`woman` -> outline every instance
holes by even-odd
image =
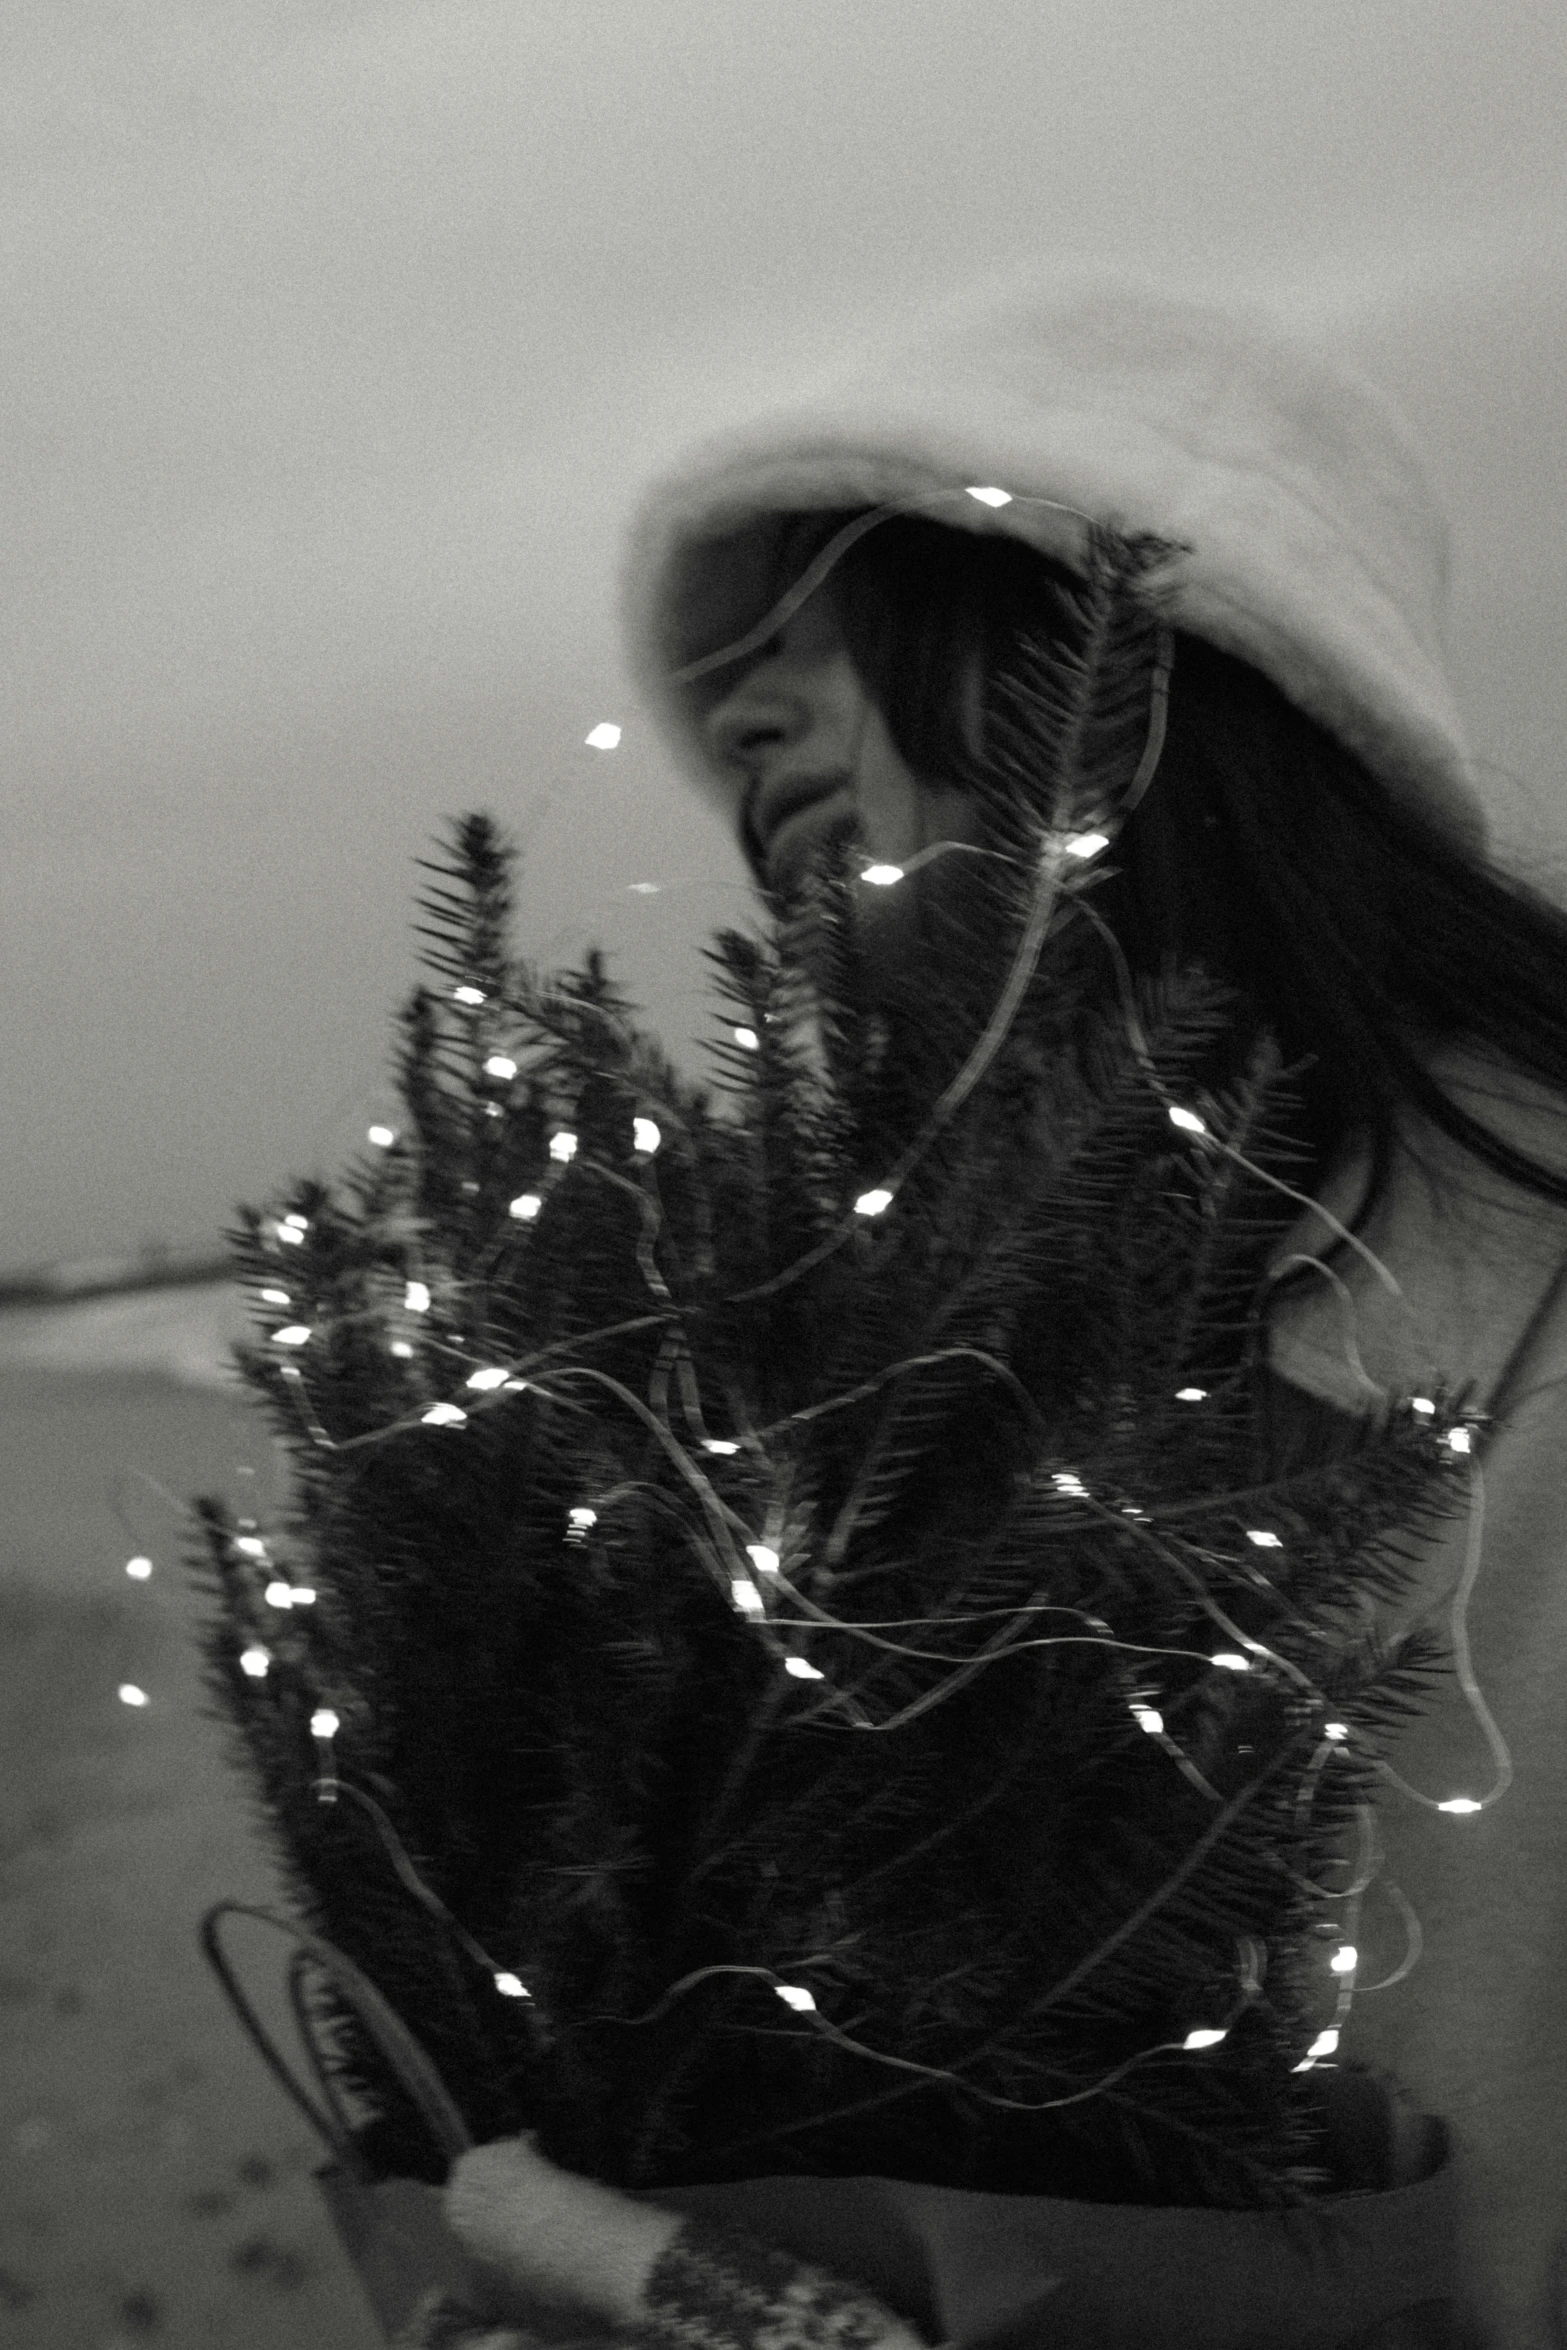
[[[737,832],[762,886],[787,893],[830,839],[845,839],[864,874],[855,898],[861,972],[907,1050],[984,813],[956,779],[985,728],[987,685],[1019,626],[1046,636],[1092,520],[1176,546],[1157,581],[1173,636],[1166,733],[1153,782],[1119,817],[1094,905],[1132,971],[1194,956],[1249,997],[1302,1068],[1302,1134],[1323,1216],[1306,1211],[1274,1267],[1271,1357],[1285,1414],[1359,1413],[1447,1374],[1484,1413],[1470,1517],[1423,1559],[1416,1614],[1459,1602],[1454,1679],[1403,1739],[1378,1823],[1383,1862],[1365,1908],[1363,1980],[1342,2028],[1340,2186],[1365,2189],[1362,2267],[1271,2304],[1261,2239],[1204,2227],[1239,2214],[1130,2213],[999,2197],[874,2196],[865,2182],[829,2182],[841,2212],[864,2189],[858,2266],[827,2207],[714,2188],[683,2200],[882,2291],[915,2322],[965,2341],[1012,2317],[1017,2341],[1479,2343],[1514,2350],[1567,2342],[1567,1747],[1567,1571],[1560,1545],[1567,1403],[1567,917],[1496,872],[1439,651],[1444,534],[1402,430],[1380,399],[1262,320],[1125,281],[1061,279],[987,295],[798,409],[710,444],[648,493],[633,538],[626,607],[636,673],[677,759]],[[559,2215],[584,2188],[515,2144],[467,2157],[450,2189],[453,2222],[493,2265],[542,2280],[571,2232]],[[632,2197],[581,2209],[577,2277],[625,2255],[599,2315],[628,2324],[693,2292],[701,2244]],[[1368,2078],[1390,2085],[1370,2113],[1377,2145],[1348,2120]],[[1344,1243],[1345,1221],[1385,1271]],[[1403,2112],[1392,2084],[1438,2120]]]

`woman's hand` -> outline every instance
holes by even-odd
[[[455,2162],[445,2192],[446,2219],[473,2259],[482,2307],[467,2308],[437,2296],[418,2314],[401,2350],[610,2350],[616,2327],[637,2324],[642,2338],[670,2346],[725,2341],[772,2345],[774,2350],[927,2350],[921,2334],[868,2291],[741,2230],[696,2224],[554,2165],[539,2154],[532,2134],[472,2149]]]
[[[645,2205],[595,2181],[560,2169],[537,2152],[533,2133],[468,2150],[453,2165],[445,2191],[445,2217],[496,2292],[498,2317],[542,2317],[592,2321],[608,2326],[631,2320],[642,2311],[642,2288],[683,2223],[680,2215]]]
[[[497,2322],[485,2314],[437,2289],[425,2294],[392,2339],[391,2350],[549,2350],[556,2337],[547,2338],[530,2329]]]

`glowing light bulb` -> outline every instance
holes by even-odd
[[[1323,1735],[1327,1740],[1337,1743],[1347,1739],[1349,1735],[1349,1726],[1337,1720],[1324,1724]]]
[[[1189,2032],[1182,2045],[1185,2050],[1203,2049],[1221,2043],[1227,2036],[1226,2029],[1209,2027],[1199,2027]]]
[[[1140,1728],[1149,1735],[1157,1736],[1163,1734],[1164,1724],[1162,1715],[1154,1708],[1142,1703],[1133,1703],[1130,1709]]]
[[[1333,1955],[1329,1961],[1330,1969],[1337,1974],[1346,1975],[1354,1971],[1358,1963],[1358,1951],[1353,1945],[1342,1945]]]
[[[279,1345],[291,1347],[301,1347],[311,1339],[312,1332],[309,1325],[296,1323],[279,1328],[272,1333],[273,1342]]]
[[[1086,861],[1092,858],[1109,846],[1109,837],[1097,831],[1088,831],[1068,838],[1064,844],[1065,852],[1072,857]]]
[[[448,1402],[438,1402],[427,1409],[421,1416],[422,1424],[444,1427],[456,1427],[466,1424],[468,1415],[462,1408]]]
[[[597,1523],[598,1513],[590,1507],[578,1506],[570,1509],[569,1516],[571,1523],[578,1528],[585,1529]]]
[[[406,1311],[417,1313],[423,1313],[429,1310],[431,1303],[430,1291],[425,1283],[410,1279],[406,1284],[403,1302]]]
[[[153,1572],[153,1561],[142,1553],[128,1559],[125,1564],[125,1573],[131,1579],[140,1581],[149,1579]]]
[[[549,1150],[551,1158],[562,1163],[568,1162],[574,1158],[578,1145],[578,1137],[568,1130],[559,1130],[550,1139]]]
[[[1339,2031],[1335,2028],[1329,2027],[1320,2032],[1307,2051],[1308,2058],[1314,2060],[1320,2057],[1334,2053],[1339,2045]]]
[[[515,1973],[503,1970],[496,1973],[494,1977],[495,1989],[503,1995],[514,1998],[528,1998],[532,1996]]]
[[[309,1228],[308,1219],[300,1212],[289,1212],[280,1221],[282,1227],[299,1233],[307,1232]]]
[[[998,487],[992,486],[968,486],[965,493],[980,503],[992,508],[998,508],[1013,502],[1013,495]]]
[[[774,1985],[776,1995],[786,2004],[798,2011],[814,2011],[817,2004],[812,1994],[804,1987],[789,1985]]]
[[[1481,1803],[1475,1799],[1460,1796],[1439,1803],[1436,1808],[1443,1813],[1455,1815],[1467,1815],[1477,1813],[1483,1808]]]
[[[258,1679],[264,1678],[269,1670],[270,1658],[268,1651],[259,1645],[252,1645],[241,1652],[238,1660],[242,1670],[247,1676]]]
[[[732,1592],[737,1608],[751,1617],[760,1616],[765,1613],[765,1606],[757,1586],[748,1578],[733,1578],[731,1585]]]
[[[740,1448],[738,1442],[732,1439],[705,1439],[703,1449],[712,1455],[731,1456],[737,1454]]]
[[[380,1148],[388,1148],[396,1141],[395,1130],[383,1124],[374,1124],[367,1129],[367,1138],[370,1143]]]
[[[1247,1529],[1247,1538],[1256,1547],[1268,1549],[1283,1549],[1282,1539],[1274,1532],[1262,1529]]]
[[[904,868],[890,863],[874,863],[864,868],[860,878],[866,883],[880,887],[889,887],[904,879]]]
[[[1176,1392],[1176,1400],[1194,1403],[1206,1399],[1208,1391],[1196,1386],[1188,1386]]]
[[[469,1388],[482,1391],[495,1390],[505,1385],[510,1375],[507,1368],[488,1366],[471,1373],[465,1383]]]
[[[121,1702],[132,1708],[146,1707],[150,1701],[147,1693],[138,1686],[129,1682],[119,1685],[118,1696]]]
[[[622,729],[612,722],[599,722],[584,738],[586,746],[607,750],[617,747],[621,739]]]
[[[805,1659],[795,1655],[790,1655],[784,1659],[784,1670],[794,1677],[804,1680],[820,1680],[824,1678],[823,1674]]]
[[[1433,1400],[1423,1397],[1411,1397],[1410,1402],[1412,1410],[1424,1417],[1429,1417],[1435,1414],[1436,1406]]]
[[[281,1579],[276,1579],[266,1586],[264,1596],[268,1605],[281,1610],[290,1609],[293,1605],[293,1590],[291,1585]]]
[[[760,1049],[760,1042],[756,1031],[748,1027],[740,1026],[733,1029],[734,1040],[745,1050],[756,1051]]]
[[[646,1117],[636,1117],[633,1122],[633,1132],[634,1148],[638,1151],[651,1155],[659,1149],[662,1137],[660,1129],[654,1120]]]
[[[515,1219],[521,1221],[531,1221],[538,1216],[542,1203],[540,1195],[532,1193],[524,1193],[511,1200],[508,1213]]]
[[[327,1706],[316,1710],[312,1715],[310,1725],[312,1735],[320,1740],[329,1740],[335,1736],[340,1728],[340,1718],[334,1710]]]
[[[264,1560],[267,1555],[265,1542],[258,1537],[251,1535],[239,1535],[234,1538],[232,1547],[243,1556],[256,1560]]]
[[[457,986],[453,991],[453,1000],[470,1008],[481,1006],[487,1001],[484,991],[470,984]]]
[[[291,1245],[301,1245],[305,1237],[305,1227],[290,1223],[280,1223],[276,1230],[276,1236],[279,1242]]]
[[[1171,1106],[1167,1112],[1170,1122],[1182,1130],[1196,1134],[1204,1134],[1208,1131],[1205,1121],[1198,1115],[1180,1106]]]
[[[485,1073],[498,1079],[509,1080],[515,1078],[518,1072],[516,1062],[506,1055],[498,1053],[490,1055],[484,1064]]]
[[[854,1203],[856,1213],[868,1217],[881,1215],[893,1201],[893,1192],[885,1187],[873,1187],[857,1197]]]
[[[291,1302],[290,1293],[283,1289],[275,1287],[262,1288],[259,1294],[262,1302],[281,1307],[287,1307]]]
[[[389,1343],[388,1351],[392,1356],[402,1359],[412,1359],[414,1352],[414,1348],[410,1342],[403,1340],[395,1340]]]
[[[768,1545],[756,1543],[746,1545],[748,1555],[759,1572],[775,1573],[779,1570],[780,1562],[779,1553]]]
[[[1233,1651],[1214,1652],[1210,1660],[1213,1665],[1237,1672],[1244,1672],[1250,1670],[1249,1661],[1245,1656]]]
[[[294,1606],[311,1606],[316,1603],[317,1595],[316,1590],[309,1586],[290,1586],[290,1603]]]
[[[1446,1441],[1449,1448],[1454,1454],[1468,1455],[1472,1449],[1471,1431],[1465,1426],[1455,1426],[1447,1432]]]

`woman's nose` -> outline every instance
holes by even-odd
[[[763,658],[709,711],[703,726],[712,752],[724,763],[742,767],[766,749],[783,745],[799,733],[809,720],[802,697],[792,691],[780,660]]]

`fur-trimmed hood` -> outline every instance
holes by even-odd
[[[647,487],[632,522],[623,575],[623,621],[634,682],[686,774],[731,819],[739,789],[701,737],[702,697],[677,674],[693,661],[741,638],[764,614],[763,580],[782,517],[815,510],[906,505],[957,528],[1011,534],[1070,564],[1079,554],[1086,518],[1187,547],[1168,576],[1174,624],[1255,665],[1405,797],[1421,802],[1478,851],[1485,835],[1467,744],[1442,664],[1442,617],[1448,562],[1446,529],[1407,431],[1386,398],[1365,382],[1327,366],[1310,345],[1263,310],[1177,296],[1144,279],[1076,271],[1007,278],[929,316],[786,405],[697,445]]]

